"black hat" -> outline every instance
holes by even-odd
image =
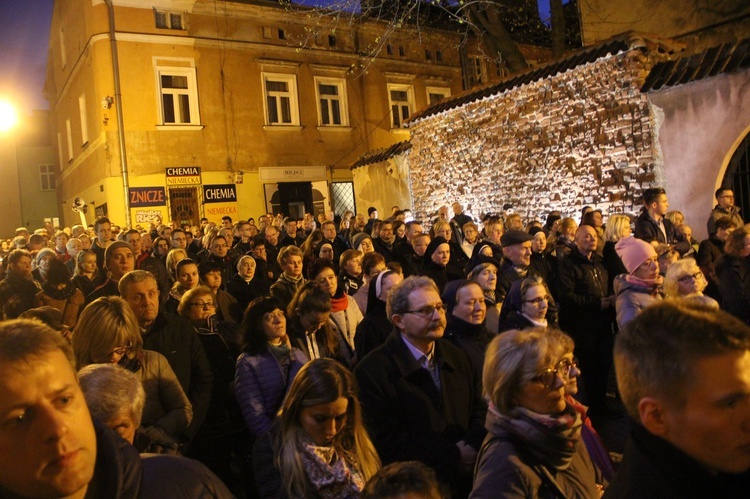
[[[518,230],[508,230],[502,235],[501,240],[502,247],[506,247],[514,245],[523,243],[527,241],[531,241],[534,237],[524,231]]]

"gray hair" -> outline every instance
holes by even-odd
[[[124,275],[120,280],[118,284],[118,289],[120,296],[125,297],[128,287],[132,284],[142,282],[148,279],[152,279],[156,284],[157,282],[155,276],[151,272],[143,270],[133,270]]]
[[[433,280],[428,277],[422,276],[410,276],[390,290],[387,300],[386,307],[387,318],[391,319],[395,315],[399,315],[407,312],[410,308],[409,297],[411,293],[419,289],[424,289],[433,290],[439,295],[439,291]]]
[[[137,427],[140,423],[146,399],[145,391],[137,375],[116,364],[92,364],[81,369],[78,373],[79,380],[83,394],[92,417],[105,422],[122,415],[129,415]]]
[[[293,245],[289,245],[281,249],[278,255],[277,259],[278,265],[283,265],[286,263],[286,259],[291,256],[299,256],[301,259],[303,256],[302,250],[298,247]]]

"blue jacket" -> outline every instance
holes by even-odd
[[[275,416],[282,403],[286,393],[298,371],[307,360],[304,354],[296,348],[292,348],[288,374],[285,379],[279,362],[269,350],[257,355],[242,354],[237,361],[235,379],[235,394],[245,421],[252,435],[258,436],[268,431]]]

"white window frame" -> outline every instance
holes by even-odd
[[[68,162],[72,161],[74,156],[73,155],[73,151],[72,130],[71,123],[70,119],[66,119],[66,135],[67,139],[68,157]]]
[[[55,168],[53,164],[39,164],[38,169],[40,185],[40,191],[52,191],[56,190],[56,175]],[[42,179],[46,179],[48,188],[44,189],[44,180]]]
[[[155,23],[155,27],[158,29],[186,30],[185,17],[183,13],[177,12],[154,9]],[[166,26],[158,26],[158,17],[160,14],[166,16]],[[173,16],[179,18],[179,26],[175,27],[176,23],[173,23]]]
[[[390,83],[387,85],[389,108],[391,120],[391,130],[404,130],[403,121],[414,115],[415,109],[414,89],[413,85]],[[403,118],[400,111],[398,118],[400,124],[396,124],[393,113],[393,109],[394,105],[399,107],[399,111],[403,110],[404,103],[407,106],[409,114],[408,118]],[[405,91],[407,94],[407,101],[395,101],[391,99],[391,91]]]
[[[89,139],[88,134],[87,113],[86,104],[86,96],[83,92],[79,97],[78,101],[79,105],[80,122],[81,130],[81,147],[85,146],[88,142]]]
[[[316,105],[318,112],[318,126],[327,128],[342,127],[349,127],[349,120],[347,90],[346,80],[342,78],[320,77],[314,77],[316,98]],[[340,124],[336,124],[332,122],[327,124],[323,123],[322,99],[327,101],[327,105],[329,112],[329,117],[332,117],[332,107],[330,102],[336,100],[339,102]],[[338,90],[338,96],[320,95],[320,85],[326,85],[335,86]]]
[[[449,87],[445,87],[427,86],[426,88],[427,104],[431,105],[435,104],[431,102],[430,97],[432,95],[441,95],[442,97],[441,101],[446,99],[451,96],[451,92]]]
[[[155,66],[155,75],[157,92],[158,122],[157,129],[201,129],[200,115],[196,72],[196,68],[192,67]],[[187,78],[187,89],[162,89],[161,76],[182,76]],[[175,112],[175,122],[165,122],[165,118],[163,100],[163,95],[172,95]],[[190,115],[189,120],[185,122],[181,121],[180,100],[174,97],[187,94]]]
[[[300,127],[299,114],[299,101],[297,87],[297,76],[293,74],[272,73],[265,72],[261,73],[263,93],[264,121],[267,127]],[[287,123],[283,122],[270,122],[268,103],[268,97],[276,97],[277,107],[281,99],[285,97],[289,98],[290,117],[291,121]],[[288,92],[270,91],[267,90],[267,81],[278,82],[285,82],[288,86]]]
[[[58,151],[60,168],[61,172],[65,163],[64,161],[63,148],[63,143],[62,134],[63,133],[59,132],[57,133]]]

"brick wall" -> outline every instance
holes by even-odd
[[[500,213],[503,203],[511,203],[524,218],[536,217],[542,220],[548,211],[555,209],[579,219],[581,206],[591,205],[608,213],[622,212],[635,213],[640,209],[640,196],[643,189],[662,182],[664,175],[655,165],[653,128],[647,96],[638,91],[655,61],[653,55],[637,49],[605,57],[561,73],[418,121],[411,125],[410,180],[416,219],[427,219],[439,206],[459,200],[476,219],[486,212]]]

